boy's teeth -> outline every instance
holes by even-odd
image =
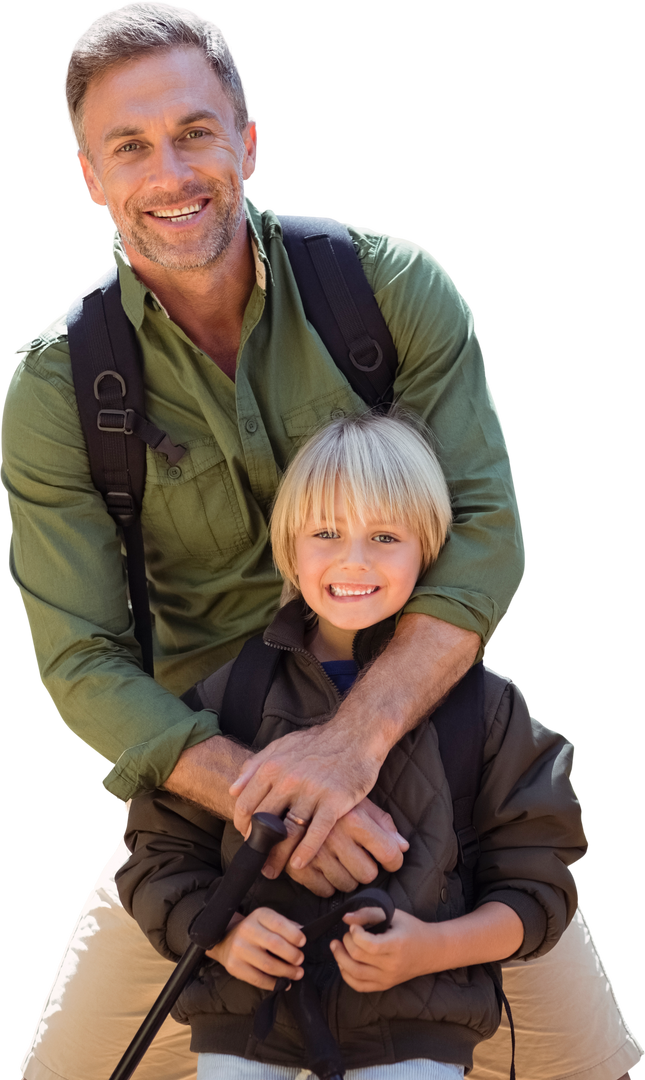
[[[340,596],[367,595],[372,593],[376,590],[376,586],[369,587],[362,589],[350,589],[335,585],[330,585],[330,590],[333,595]]]
[[[161,210],[152,212],[152,216],[170,218],[177,218],[198,212],[202,207],[200,203],[176,210]]]

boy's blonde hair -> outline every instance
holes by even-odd
[[[420,420],[393,409],[388,415],[367,412],[359,416],[344,417],[331,423],[312,437],[298,452],[286,470],[277,494],[271,518],[271,536],[275,565],[285,581],[282,603],[298,594],[295,541],[311,515],[317,524],[335,528],[334,501],[337,490],[343,496],[348,516],[363,523],[377,515],[387,523],[401,522],[420,538],[422,549],[422,573],[435,561],[446,539],[452,516],[448,488],[437,458],[429,443],[430,433]]]

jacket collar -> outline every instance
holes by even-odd
[[[311,625],[306,619],[308,608],[300,598],[296,598],[280,609],[263,635],[263,639],[268,645],[289,651],[298,652],[312,656],[305,644],[305,637]],[[361,669],[379,654],[394,634],[396,621],[394,616],[384,621],[357,632],[353,645],[354,658]]]

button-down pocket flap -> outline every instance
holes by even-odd
[[[151,483],[163,485],[169,485],[185,483],[201,473],[225,460],[225,455],[212,437],[205,436],[200,438],[189,440],[182,440],[182,444],[186,446],[188,452],[182,457],[178,466],[171,466],[164,455],[148,450],[147,457],[147,480]]]
[[[347,386],[308,403],[284,414],[282,418],[286,433],[292,439],[302,439],[312,434],[327,423],[344,415],[355,415],[367,411],[367,405]]]

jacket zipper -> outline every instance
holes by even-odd
[[[265,641],[265,644],[281,651],[300,654],[311,660],[327,683],[331,686],[337,701],[340,702],[341,697],[334,682],[323,668],[321,662],[311,653],[307,650],[303,648],[292,646],[279,645],[270,641]]]

